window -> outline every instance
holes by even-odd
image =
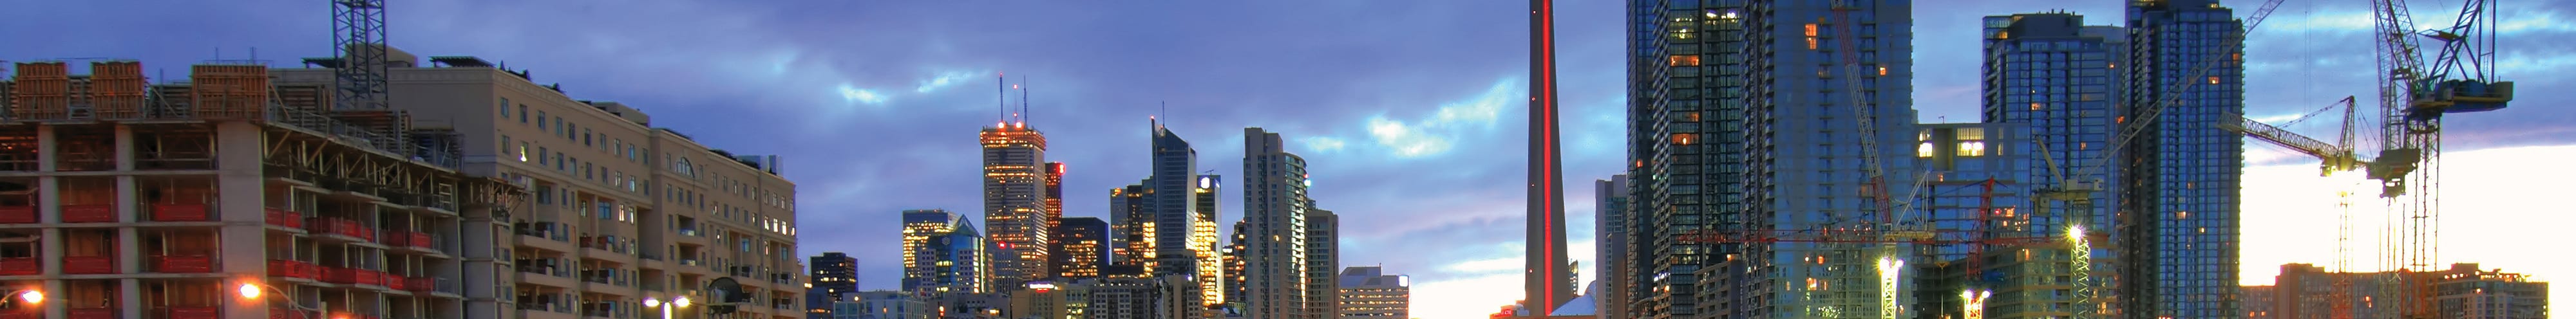
[[[1701,65],[1700,58],[1698,55],[1671,55],[1669,58],[1669,66],[1697,66]]]
[[[541,129],[548,128],[546,120],[548,117],[546,111],[537,111],[537,120],[536,126]]]
[[[1673,143],[1677,145],[1691,145],[1696,144],[1699,140],[1695,134],[1685,133],[1673,135]]]
[[[1957,152],[1958,156],[1968,157],[1983,156],[1985,152],[1985,148],[1982,141],[1972,140],[1960,142]]]
[[[1934,145],[1932,142],[1923,142],[1918,145],[1917,152],[1918,157],[1927,158],[1934,156],[1936,153]]]
[[[527,124],[529,121],[529,111],[527,105],[519,105],[518,117],[518,121],[523,124]]]
[[[517,149],[517,156],[519,161],[524,162],[528,161],[528,152],[531,144],[528,142],[519,142],[519,145]]]
[[[498,107],[499,111],[498,115],[504,118],[509,118],[512,111],[510,99],[505,98],[500,98]]]
[[[589,129],[583,129],[581,137],[582,143],[586,146],[593,146],[592,140],[593,134]]]

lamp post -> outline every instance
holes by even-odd
[[[0,293],[0,296],[15,297],[15,302],[21,302],[25,305],[36,306],[41,306],[45,300],[46,296],[41,290],[35,289],[14,289],[4,293]]]
[[[310,311],[317,312],[321,316],[327,316],[327,302],[320,302],[318,306],[313,308],[306,308],[292,300],[292,294],[282,289],[262,283],[246,281],[237,287],[237,291],[244,300],[258,300],[264,292],[273,291],[282,296],[287,296],[285,304],[293,311]],[[296,316],[300,319],[304,316]]]
[[[666,303],[660,299],[646,298],[643,301],[644,306],[648,308],[660,308],[663,319],[673,319],[673,308],[685,308],[691,305],[690,299],[685,296],[676,296]],[[668,307],[661,306],[668,303]]]

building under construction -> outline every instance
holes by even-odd
[[[2424,289],[2418,293],[2431,298],[2436,317],[2473,319],[2496,318],[2548,318],[2548,285],[2523,274],[2507,273],[2500,270],[2481,270],[2477,263],[2455,263],[2447,270],[2424,272],[2336,272],[2311,264],[2283,264],[2273,286],[2245,286],[2246,318],[2258,319],[2281,318],[2401,318],[2401,312],[2394,300],[2402,300],[2402,289]],[[2337,286],[2341,286],[2349,292],[2337,293]]]
[[[509,71],[470,57],[438,57],[436,67],[418,67],[414,57],[387,48],[391,108],[334,109],[336,59],[308,59],[308,68],[276,68],[252,62],[218,62],[192,66],[185,82],[150,82],[137,61],[88,61],[88,75],[77,75],[67,62],[16,63],[13,77],[0,82],[0,236],[0,283],[10,292],[0,318],[640,318],[661,310],[646,305],[688,305],[677,312],[709,318],[800,318],[801,273],[793,259],[793,186],[776,174],[776,158],[735,156],[701,146],[672,130],[649,128],[642,112],[613,103],[580,102]],[[738,290],[711,284],[739,282]]]

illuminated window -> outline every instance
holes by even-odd
[[[1889,74],[1889,69],[1885,66],[1878,66],[1878,75],[1885,76]]]
[[[1918,145],[1917,153],[1918,157],[1926,158],[1931,157],[1936,154],[1934,144],[1930,142],[1923,142]]]
[[[1819,25],[1811,23],[1803,25],[1804,35],[1808,50],[1814,50],[1818,49],[1818,31]]]
[[[1673,143],[1677,145],[1692,145],[1699,141],[1696,134],[1689,133],[1673,134]]]
[[[2035,103],[2030,103],[2029,108],[2030,106],[2030,110],[2037,111],[2042,109],[2042,105],[2043,104],[2034,102]]]
[[[1669,55],[1670,66],[1697,66],[1701,65],[1699,55]]]
[[[1957,152],[1958,156],[1967,157],[1983,156],[1985,152],[1984,144],[1980,141],[1975,141],[1964,141],[1960,142]]]
[[[2211,76],[2207,78],[2207,82],[2210,84],[2219,84],[2220,82],[2220,78],[2215,76]]]

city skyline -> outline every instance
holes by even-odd
[[[1520,198],[1519,161],[1485,162],[1519,153],[1524,59],[1521,50],[1518,6],[1474,7],[1448,3],[1375,3],[1371,5],[1187,4],[1149,8],[1088,8],[1088,4],[1041,4],[1000,9],[985,4],[781,4],[771,7],[681,1],[629,6],[529,3],[526,10],[486,12],[473,3],[396,3],[392,43],[423,55],[476,55],[532,71],[538,83],[560,83],[575,97],[626,102],[709,144],[784,155],[801,190],[800,256],[838,250],[859,258],[860,290],[889,289],[899,282],[897,216],[902,210],[942,208],[978,216],[973,153],[961,128],[991,123],[993,99],[981,82],[996,73],[1037,77],[1030,122],[1046,124],[1052,144],[1048,160],[1084,170],[1066,176],[1065,217],[1108,217],[1103,192],[1147,175],[1134,120],[1158,115],[1210,154],[1237,154],[1242,127],[1261,126],[1295,137],[1290,147],[1315,160],[1316,198],[1342,214],[1345,265],[1381,264],[1415,276],[1418,295],[1478,293],[1456,299],[1417,299],[1418,315],[1485,312],[1518,296]],[[213,58],[242,59],[253,46],[274,66],[328,53],[320,6],[297,3],[208,4],[177,2],[129,10],[159,22],[208,26],[205,38],[91,42],[83,39],[143,38],[155,31],[138,28],[68,29],[0,36],[0,43],[61,43],[0,49],[0,60],[104,56],[133,58],[168,68]],[[2570,118],[2568,110],[2533,108],[2453,118],[2448,199],[2453,243],[2536,237],[2537,226],[2569,222],[2555,215],[2466,232],[2468,223],[2520,217],[2502,209],[2540,204],[2536,191],[2475,186],[2568,174],[2498,169],[2576,153],[2568,128],[2543,126]],[[2251,37],[2247,104],[2252,115],[2277,121],[2345,95],[2369,95],[2366,56],[2332,52],[2367,52],[2368,17],[2357,5],[2293,2]],[[1566,180],[1605,179],[1621,170],[1620,7],[1613,3],[1560,5],[1560,64],[1564,71]],[[2282,262],[2325,263],[2333,229],[2302,224],[2325,215],[2331,195],[2295,192],[2319,184],[2311,161],[2291,152],[2256,144],[2247,148],[2245,228],[2286,227],[2276,234],[2248,235],[2241,277],[2261,283]],[[2112,25],[2120,3],[2015,1],[1917,8],[1915,102],[1925,122],[1975,122],[1976,81],[1975,52],[1977,17],[2066,8]],[[2538,89],[2561,83],[2576,57],[2521,53],[2563,49],[2564,43],[2508,42],[2506,76]],[[2514,2],[2505,39],[2576,37],[2576,4]],[[2474,247],[2446,251],[2450,259],[2548,276],[2576,274],[2576,267],[2540,264],[2548,259],[2479,253]],[[63,22],[108,11],[106,4],[42,3],[17,12],[75,12],[0,18],[0,25]],[[1590,266],[1590,205],[1567,205],[1570,257]],[[2536,106],[2569,102],[2567,93],[2528,89],[2523,100]],[[1189,11],[1270,12],[1251,19],[1170,16]],[[1403,251],[1385,246],[1421,242],[1456,244],[1457,252]],[[1231,159],[1208,158],[1197,163],[1219,175],[1242,176]],[[999,14],[998,23],[965,23],[966,11]],[[1219,225],[1241,219],[1239,211],[1220,208]],[[1565,203],[1591,202],[1588,192],[1568,191]],[[1206,24],[1237,25],[1245,31],[1195,30]],[[2265,209],[2320,212],[2256,216]],[[1236,207],[1239,187],[1217,197]],[[648,25],[643,22],[674,20],[724,22]],[[2279,196],[2257,196],[2261,189],[2292,189]],[[826,44],[805,40],[825,36],[849,39]],[[559,29],[563,33],[519,33],[530,29]]]

